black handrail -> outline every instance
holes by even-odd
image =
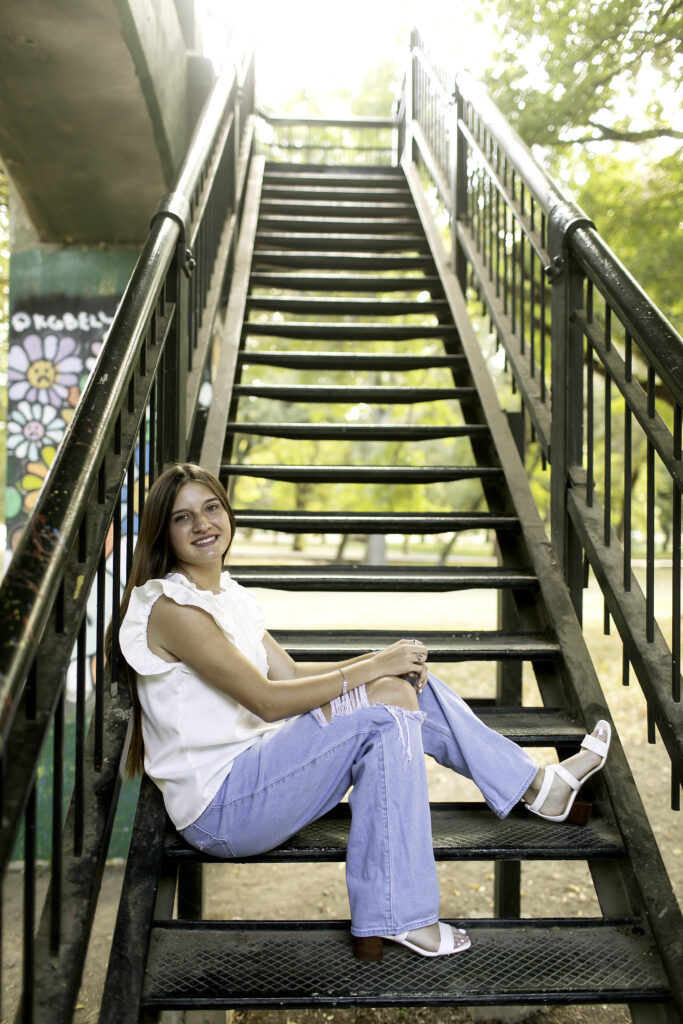
[[[405,116],[398,133],[407,143],[403,159],[419,158],[432,177],[451,220],[452,261],[463,290],[472,285],[484,302],[545,463],[550,465],[551,533],[580,617],[586,560],[593,568],[623,641],[625,673],[631,664],[648,701],[651,739],[657,724],[672,762],[672,803],[677,808],[683,772],[683,730],[680,726],[680,646],[681,421],[683,406],[683,340],[605,243],[583,211],[562,193],[482,88],[466,71],[457,73],[449,94],[444,73],[435,67],[416,31],[402,99]],[[633,498],[629,470],[635,428],[640,431],[648,447],[647,579],[644,596],[633,576],[630,536],[625,536],[623,551],[614,531],[611,486],[612,433],[611,384],[616,384],[628,412],[624,443],[623,502],[629,523]],[[656,626],[653,564],[655,547],[654,484],[657,467],[668,474],[673,496],[672,640],[670,650]],[[597,486],[593,450],[598,425],[605,434],[605,472]],[[663,403],[673,410],[673,431],[666,426]],[[636,368],[645,363],[647,383],[636,381]],[[595,536],[594,516],[602,517],[603,526]],[[596,408],[603,389],[607,397],[602,409]],[[604,388],[592,385],[596,374],[605,382]],[[424,124],[422,110],[430,111]]]
[[[121,583],[131,566],[134,516],[142,509],[147,488],[166,461],[186,458],[195,411],[196,385],[208,360],[212,324],[223,302],[222,279],[236,241],[247,172],[253,146],[253,51],[235,42],[229,62],[211,91],[173,186],[153,216],[151,228],[109,332],[1,586],[0,603],[3,631],[0,643],[0,759],[1,777],[0,860],[4,874],[23,818],[25,824],[23,1022],[64,1021],[71,1018],[117,802],[128,712],[127,694],[117,691],[117,659],[104,671],[104,630],[110,614],[117,620]],[[51,892],[35,935],[35,846],[37,769],[50,731],[55,735]],[[75,648],[78,668],[75,785],[64,830],[61,792],[66,671]],[[91,613],[96,624],[95,707],[86,739],[86,620]],[[113,577],[107,582],[105,541],[113,529]]]

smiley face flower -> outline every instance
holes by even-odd
[[[38,402],[31,403],[25,400],[20,402],[12,412],[11,417],[7,425],[7,448],[17,459],[37,462],[44,446],[57,446],[66,427],[65,421],[54,407],[49,405],[42,405]]]
[[[28,335],[21,346],[16,344],[10,348],[8,371],[10,384],[8,394],[11,401],[26,399],[30,403],[38,403],[59,408],[67,402],[70,387],[78,384],[79,376],[83,369],[83,360],[76,354],[77,342],[70,336],[47,335],[44,339],[36,335]]]

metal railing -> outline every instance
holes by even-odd
[[[154,214],[151,229],[108,336],[1,587],[0,609],[3,625],[0,659],[1,790],[0,856],[3,878],[23,823],[23,971],[20,1019],[27,1023],[71,1020],[116,809],[128,721],[128,697],[117,689],[118,660],[105,667],[104,638],[109,615],[117,628],[120,592],[132,558],[135,528],[149,485],[167,461],[185,457],[192,443],[199,387],[207,371],[215,328],[224,305],[253,140],[254,68],[251,50],[236,48],[208,98],[175,185]],[[53,790],[50,889],[36,930],[36,773],[48,735],[53,734]],[[65,674],[75,653],[78,677],[75,751],[64,751]],[[75,782],[65,819],[62,792],[63,764],[75,760]],[[85,692],[86,670],[94,660],[95,702],[89,724]],[[88,650],[86,624],[92,614],[96,624],[95,650]]]
[[[285,163],[317,164],[394,166],[397,162],[398,144],[396,121],[391,118],[369,117],[328,118],[320,116],[275,116],[260,108],[259,115],[262,123],[258,142],[270,161]]]
[[[623,643],[624,683],[632,669],[646,697],[650,741],[657,727],[672,763],[672,807],[679,808],[683,770],[683,709],[681,705],[681,532],[683,368],[683,341],[605,244],[586,215],[562,194],[482,89],[466,72],[451,78],[432,61],[420,35],[413,32],[410,63],[401,98],[399,134],[405,159],[420,162],[449,214],[453,266],[464,292],[471,287],[482,301],[501,347],[529,427],[528,432],[549,471],[551,533],[579,619],[582,612],[582,592],[590,566],[605,596],[605,631],[613,620]],[[655,569],[657,534],[671,537],[671,591],[661,610],[656,607]],[[644,534],[645,580],[644,592],[633,572],[636,527]],[[644,480],[636,478],[644,465]]]

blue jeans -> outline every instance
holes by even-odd
[[[336,806],[350,788],[351,825],[348,838],[346,875],[354,936],[394,934],[432,924],[438,920],[439,892],[433,854],[428,791],[424,753],[474,781],[495,814],[503,818],[521,798],[536,774],[537,766],[523,749],[482,723],[455,692],[432,675],[419,698],[420,711],[366,702],[364,687],[354,692],[356,698],[328,722],[319,709],[287,721],[279,730],[266,734],[238,757],[210,806],[181,834],[192,846],[216,856],[241,858],[275,848],[300,829]]]

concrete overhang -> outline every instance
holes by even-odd
[[[0,21],[0,156],[41,241],[84,244],[136,244],[144,239],[159,197],[167,190],[188,146],[188,54],[174,0],[3,0]]]

